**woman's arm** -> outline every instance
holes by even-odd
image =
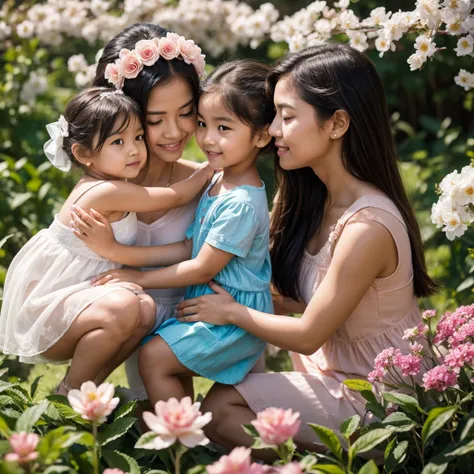
[[[71,213],[71,227],[75,235],[96,253],[109,260],[129,266],[165,266],[172,265],[190,258],[192,253],[192,240],[187,239],[183,241],[161,246],[144,247],[123,245],[117,242],[110,224],[108,220],[94,209],[90,209],[90,215],[77,206],[73,206]]]
[[[235,302],[230,296],[214,285],[212,287],[221,294],[203,296],[183,302],[178,305],[178,316],[184,322],[201,320],[214,324],[235,324],[258,337],[281,348],[304,354],[311,354],[318,350],[345,321],[355,309],[376,278],[391,268],[396,247],[388,230],[377,222],[358,219],[357,222],[347,224],[336,247],[328,272],[306,308],[301,318],[271,315],[247,308]]]
[[[132,212],[141,212],[162,211],[182,206],[196,197],[199,193],[206,183],[212,176],[214,172],[207,163],[195,171],[189,178],[178,182],[168,187],[143,187],[135,184],[122,181],[110,181],[99,186],[95,190],[93,195],[94,199],[89,208],[87,205],[83,206],[86,211],[93,207],[100,212],[111,212],[115,211]]]
[[[151,271],[130,273],[130,270],[112,270],[97,276],[93,282],[95,286],[107,283],[111,281],[131,281],[146,289],[153,288],[175,288],[206,283],[213,279],[229,262],[234,255],[206,244],[204,244],[196,258],[182,262],[166,268]]]
[[[273,285],[271,285],[271,291],[274,310],[276,314],[285,315],[298,314],[302,314],[306,308],[306,304],[302,302],[295,300],[292,298],[280,295]]]

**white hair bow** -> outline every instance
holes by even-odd
[[[71,166],[71,161],[63,147],[63,139],[69,135],[68,128],[68,124],[65,118],[61,115],[58,121],[46,125],[46,128],[51,138],[43,145],[44,152],[51,163],[57,168],[66,172],[70,170]]]

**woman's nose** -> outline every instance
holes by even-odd
[[[280,137],[282,136],[281,127],[281,119],[280,119],[276,116],[275,116],[268,130],[269,134],[274,137]]]

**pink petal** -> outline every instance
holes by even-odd
[[[149,428],[154,432],[160,435],[168,435],[170,434],[168,429],[167,428],[160,420],[157,416],[150,412],[144,412],[143,415],[143,419]]]
[[[198,445],[205,445],[209,443],[209,439],[205,436],[202,430],[198,430],[178,435],[179,439],[182,444],[187,447],[190,448],[194,447]]]

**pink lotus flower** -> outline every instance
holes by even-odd
[[[4,459],[9,462],[16,462],[20,464],[29,462],[37,458],[39,453],[35,451],[40,438],[37,434],[31,433],[21,432],[12,434],[9,439],[9,442],[14,452],[6,454]]]
[[[136,78],[143,68],[143,65],[141,59],[135,50],[130,51],[127,49],[122,49],[119,54],[119,71],[122,76],[126,79],[131,79]]]
[[[193,404],[190,397],[184,397],[180,402],[175,398],[170,398],[167,402],[161,401],[157,402],[155,406],[156,415],[150,412],[144,412],[143,417],[144,421],[152,431],[158,435],[144,449],[155,449],[159,450],[171,446],[177,439],[185,446],[191,448],[197,445],[206,445],[209,441],[203,433],[202,427],[209,423],[212,417],[210,412],[203,415],[199,410],[200,404],[197,402]]]
[[[440,365],[442,366],[437,366],[427,372],[423,376],[423,387],[427,390],[431,389],[436,391],[443,392],[448,387],[456,385],[457,379],[456,373],[450,368],[444,365]]]
[[[161,37],[158,42],[158,47],[159,53],[163,58],[167,60],[171,60],[179,56],[180,52],[179,47],[176,42],[168,37]]]
[[[277,473],[280,474],[303,474],[303,471],[299,462],[293,462],[278,468]]]
[[[187,40],[183,37],[178,38],[178,44],[180,51],[180,53],[184,61],[188,64],[190,64],[197,60],[201,53],[201,48],[198,47],[193,40]]]
[[[285,442],[290,438],[295,436],[300,427],[299,412],[294,412],[290,409],[286,410],[280,408],[270,407],[257,414],[257,419],[252,421],[251,422],[258,432],[263,442],[268,445],[277,445]]]
[[[113,468],[108,468],[104,470],[102,474],[128,474],[121,470],[116,468],[112,469]]]
[[[141,40],[136,43],[135,48],[136,53],[140,59],[143,65],[147,66],[151,66],[158,60],[160,56],[159,52],[158,47],[155,41],[151,40]]]
[[[107,64],[104,75],[105,79],[106,79],[118,89],[122,89],[124,82],[124,77],[121,75],[119,66],[120,60],[118,59],[113,63]]]
[[[271,468],[270,466],[266,466],[255,463],[251,463],[251,449],[243,447],[234,448],[228,455],[223,456],[216,462],[207,466],[207,474],[263,474],[268,473]]]
[[[114,386],[110,383],[103,383],[97,387],[91,380],[82,384],[80,390],[75,389],[68,392],[68,399],[72,408],[84,418],[84,419],[100,423],[106,420],[106,417],[115,409],[119,402],[119,397],[113,398],[114,392]]]

